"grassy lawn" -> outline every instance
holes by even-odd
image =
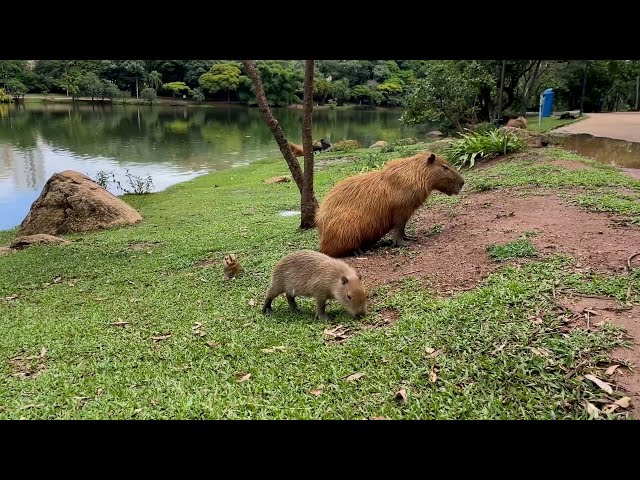
[[[556,117],[545,117],[541,119],[540,127],[538,124],[538,117],[527,117],[527,129],[537,132],[547,132],[556,128],[572,123],[574,123],[583,119],[587,117],[584,116],[576,119],[560,119]]]
[[[542,260],[534,258],[521,265],[506,264],[476,289],[444,299],[409,277],[398,283],[370,289],[370,314],[360,321],[349,318],[337,304],[328,304],[329,323],[313,319],[313,300],[299,299],[303,315],[290,314],[284,298],[275,299],[271,318],[259,312],[273,264],[286,253],[303,248],[318,249],[317,231],[298,231],[299,217],[282,217],[277,212],[299,209],[299,193],[293,183],[265,185],[263,179],[288,173],[282,158],[204,176],[155,194],[124,197],[146,218],[140,226],[66,237],[77,241],[65,247],[34,247],[0,259],[0,357],[3,373],[0,383],[0,418],[194,419],[199,418],[250,419],[305,418],[361,419],[381,416],[390,419],[587,419],[584,402],[603,396],[593,383],[565,374],[579,363],[586,373],[607,357],[610,349],[624,344],[622,331],[607,324],[596,330],[562,331],[552,294],[560,287],[623,298],[631,291],[636,302],[640,293],[640,271],[628,277],[602,277],[595,288],[591,277],[569,271],[574,259],[560,255]],[[552,167],[525,161],[467,173],[471,192],[510,186],[586,186],[591,192],[581,203],[637,216],[640,212],[626,203],[608,200],[608,188],[624,185],[640,192],[639,184],[605,167],[578,172],[555,168],[556,175],[546,175]],[[320,200],[335,181],[365,169],[375,168],[389,158],[407,155],[424,145],[402,147],[392,153],[364,150],[348,153],[349,160],[319,165],[316,190]],[[490,253],[500,261],[536,254],[526,238],[515,244],[498,246]],[[236,280],[223,282],[221,259],[228,252],[236,253],[246,272]],[[341,344],[325,340],[323,331],[340,325],[350,328],[353,335]],[[380,327],[380,318],[391,310],[398,315],[394,324]],[[8,243],[15,232],[0,232],[0,246]],[[429,203],[433,208],[450,197],[435,195]],[[406,403],[394,399],[401,387],[407,391]],[[319,155],[318,161],[346,156],[338,153]],[[567,158],[560,149],[548,149],[550,155]],[[621,410],[602,417],[620,418]],[[147,243],[139,250],[130,245]]]

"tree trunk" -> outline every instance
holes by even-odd
[[[315,212],[318,205],[314,195],[314,181],[313,177],[314,171],[314,160],[312,138],[313,85],[314,67],[314,60],[306,60],[305,69],[304,98],[302,137],[304,156],[304,166],[303,187],[301,197],[301,223],[300,227],[303,229],[309,229],[315,227]]]
[[[231,90],[227,89],[227,103],[230,103],[230,91]]]
[[[258,72],[252,60],[242,60],[246,73],[251,79],[255,89],[255,93],[259,108],[278,145],[281,152],[289,168],[293,178],[301,194],[303,190],[303,175],[299,164],[288,146],[288,142],[283,131],[278,122],[273,115],[269,107],[262,82]],[[314,203],[317,204],[317,202],[314,197]]]
[[[136,97],[138,100],[139,96],[138,83],[138,78],[136,78]]]
[[[583,113],[584,109],[584,99],[586,91],[587,73],[588,68],[588,64],[585,60],[583,79],[582,90],[580,101],[580,117]]]

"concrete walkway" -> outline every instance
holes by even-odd
[[[583,133],[590,134],[594,136],[625,140],[632,142],[640,142],[640,112],[627,112],[621,113],[617,112],[615,113],[591,113],[587,114],[587,118],[574,123],[554,130],[555,132],[576,134]]]

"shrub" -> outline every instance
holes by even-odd
[[[513,133],[498,129],[490,131],[484,132],[470,132],[462,136],[462,139],[455,142],[445,149],[444,154],[451,160],[453,164],[460,168],[468,164],[469,168],[473,167],[476,160],[521,150],[525,147],[523,140]]]
[[[12,95],[8,94],[3,88],[0,88],[0,103],[11,103],[13,102],[13,98]]]
[[[395,146],[399,146],[412,145],[418,143],[416,139],[410,138],[403,138],[405,139],[400,139],[393,142],[394,147]]]
[[[141,93],[141,97],[147,102],[151,105],[155,102],[157,98],[157,94],[155,90],[152,88],[144,88]]]
[[[361,148],[360,143],[356,140],[343,140],[332,145],[332,151],[349,151]]]
[[[201,102],[205,100],[205,96],[201,89],[199,88],[194,88],[192,91],[192,96],[193,100],[197,102]]]
[[[498,128],[494,123],[488,122],[481,122],[472,127],[472,131],[476,133],[485,133],[493,131],[497,129]]]

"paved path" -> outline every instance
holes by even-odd
[[[554,131],[574,134],[585,133],[600,137],[604,137],[624,140],[632,142],[640,142],[640,112],[629,112],[617,113],[593,113],[587,114],[588,118],[577,122],[554,130]]]

